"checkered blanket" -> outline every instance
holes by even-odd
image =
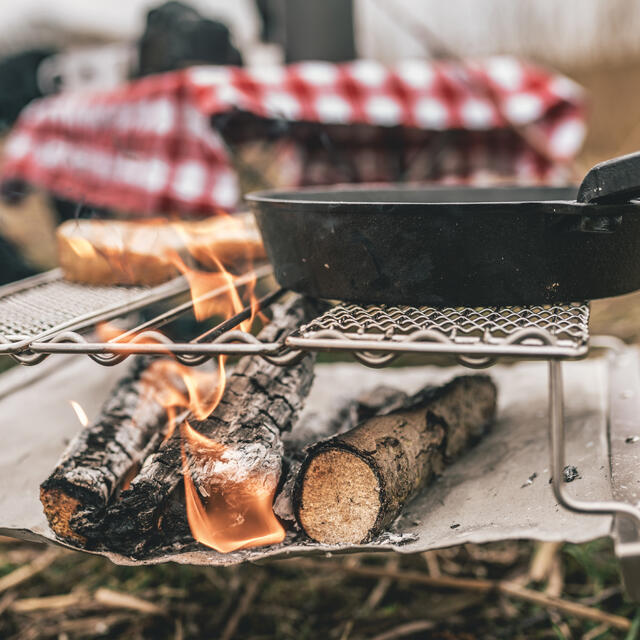
[[[231,150],[258,139],[285,141],[291,166],[288,181],[297,184],[355,181],[440,180],[475,182],[494,176],[505,176],[520,182],[560,181],[567,178],[566,165],[580,147],[586,130],[582,90],[568,79],[506,56],[464,63],[449,61],[406,61],[390,66],[367,60],[337,65],[318,61],[271,68],[198,67],[144,78],[104,93],[70,93],[35,101],[24,110],[6,143],[2,179],[21,179],[69,199],[142,215],[170,212],[209,216],[214,210],[235,208],[241,195]]]

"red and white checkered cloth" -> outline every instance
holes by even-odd
[[[105,93],[72,93],[34,101],[21,115],[6,143],[2,179],[23,179],[68,199],[142,215],[172,212],[209,215],[217,209],[233,209],[241,194],[223,134],[211,126],[211,117],[238,113],[289,122],[320,123],[335,132],[345,147],[355,144],[357,163],[375,165],[390,139],[400,139],[427,150],[427,154],[406,156],[407,173],[412,180],[432,179],[435,154],[446,152],[436,177],[473,180],[487,172],[509,174],[522,181],[558,180],[563,174],[563,164],[577,153],[586,132],[582,90],[569,79],[508,57],[496,57],[470,63],[407,61],[390,66],[366,60],[337,65],[318,61],[258,70],[230,67],[199,67],[148,77]],[[308,183],[331,178],[331,157],[323,159],[319,170],[312,156],[295,181]],[[510,129],[510,124],[534,130],[546,153],[533,150]],[[385,170],[360,171],[359,178],[396,179]],[[445,142],[432,145],[436,132],[452,132]],[[494,95],[500,108],[488,96]]]

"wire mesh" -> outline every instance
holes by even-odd
[[[69,282],[63,279],[60,272],[54,271],[35,278],[19,287],[9,286],[0,289],[0,342],[19,342],[79,325],[85,320],[105,318],[114,313],[124,313],[135,309],[164,296],[174,295],[187,288],[182,278],[154,287],[128,286],[91,286]]]
[[[439,332],[451,342],[459,344],[501,344],[520,331],[533,329],[543,331],[550,335],[558,346],[579,348],[588,342],[589,305],[585,303],[572,304],[493,308],[489,307],[470,307],[446,308],[372,305],[365,307],[353,304],[339,304],[301,328],[300,335],[304,338],[313,338],[315,334],[329,330],[339,332],[342,338],[356,340],[377,340],[392,341],[405,340],[413,334],[427,330]],[[528,340],[535,342],[534,336]]]

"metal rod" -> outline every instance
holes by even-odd
[[[253,279],[257,280],[271,274],[273,270],[270,265],[265,265],[239,277],[234,282],[224,285],[208,292],[194,299],[192,298],[188,301],[154,317],[147,321],[117,336],[108,342],[116,343],[120,342],[145,330],[151,328],[158,328],[167,324],[184,313],[192,309],[195,304],[209,300],[229,291],[234,286],[241,286],[247,284]]]
[[[120,353],[129,354],[152,354],[165,355],[170,353],[177,354],[237,355],[254,354],[270,354],[278,352],[282,347],[282,343],[261,343],[256,341],[248,343],[209,343],[199,344],[183,343],[179,344],[141,343],[75,343],[71,342],[63,343],[34,343],[29,347],[34,353],[101,354]]]
[[[563,473],[565,465],[565,453],[566,437],[564,415],[563,385],[561,363],[553,358],[549,363],[549,425],[552,483],[554,494],[560,505],[569,510],[577,513],[603,515],[617,515],[625,517],[631,520],[635,526],[637,531],[640,531],[640,510],[630,504],[614,501],[586,501],[575,498],[567,493],[563,478]]]
[[[578,347],[562,347],[549,344],[535,345],[527,345],[520,343],[513,344],[491,345],[477,343],[472,345],[436,342],[412,342],[408,340],[393,342],[387,341],[359,340],[332,338],[327,339],[317,338],[301,338],[294,335],[285,339],[285,345],[292,348],[308,350],[339,351],[359,351],[407,353],[428,353],[483,356],[510,356],[528,358],[577,358],[585,356],[588,352],[588,344]]]
[[[226,320],[190,341],[192,343],[212,342],[226,332],[234,328],[243,321],[251,317],[251,315],[269,306],[280,298],[287,290],[279,287],[279,289],[258,299],[254,305],[249,305],[233,317]]]

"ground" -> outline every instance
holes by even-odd
[[[478,638],[636,638],[640,622],[640,609],[624,599],[610,542],[601,540],[585,545],[564,545],[551,554],[541,553],[548,577],[536,583],[532,578],[538,546],[526,541],[463,546],[448,550],[408,556],[362,554],[328,559],[278,561],[223,569],[166,565],[144,568],[119,567],[102,558],[65,551],[57,552],[50,566],[0,596],[0,637],[17,639],[94,637],[147,638],[328,638],[339,640],[410,638],[427,638],[472,640]],[[476,589],[488,579],[559,593],[564,601],[586,605],[599,620],[589,619],[531,604],[519,598]],[[37,545],[2,538],[0,545],[0,576],[37,562],[46,551]],[[417,571],[419,576],[450,576],[468,578],[465,589],[437,589],[405,581]],[[380,568],[391,577],[358,575],[360,568]],[[614,628],[605,618],[606,612],[617,614]]]

